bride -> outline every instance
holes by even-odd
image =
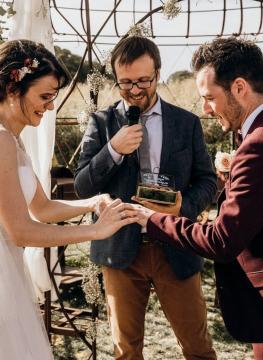
[[[124,210],[124,206],[119,199],[106,206],[107,199],[106,195],[99,195],[87,200],[67,201],[52,201],[47,198],[39,182],[32,169],[30,160],[19,137],[19,135],[25,126],[38,126],[45,111],[52,110],[54,106],[53,102],[61,88],[68,84],[67,74],[54,56],[40,44],[25,40],[4,42],[0,47],[0,180],[0,358],[7,360],[49,360],[53,358],[37,306],[34,302],[30,284],[23,263],[23,247],[50,247],[92,240],[98,240],[108,237],[125,225],[136,222],[135,210]],[[65,227],[48,224],[62,221],[90,211],[95,211],[100,203],[105,205],[97,222],[92,225],[88,225]],[[32,220],[31,213],[39,222]]]

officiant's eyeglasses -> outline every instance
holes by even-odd
[[[141,80],[134,82],[130,81],[124,82],[118,82],[116,83],[118,87],[122,90],[131,90],[135,85],[140,89],[145,89],[150,88],[152,83],[155,79],[156,77],[156,73],[155,73],[152,79],[146,80]]]

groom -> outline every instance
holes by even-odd
[[[203,99],[203,109],[206,114],[216,116],[224,131],[238,131],[242,137],[242,141],[232,162],[229,179],[225,186],[225,199],[221,199],[222,204],[217,218],[213,224],[205,225],[195,223],[187,218],[170,216],[147,209],[142,209],[140,225],[147,226],[147,232],[150,238],[173,245],[178,249],[190,250],[195,253],[216,260],[215,267],[219,300],[225,323],[229,331],[236,339],[247,342],[252,342],[255,359],[263,360],[263,57],[260,49],[252,42],[231,37],[227,39],[216,39],[210,44],[204,44],[195,53],[192,60],[192,66],[196,74],[196,81],[199,92]],[[159,207],[159,212],[166,212],[165,207]],[[147,203],[148,208],[152,205]]]

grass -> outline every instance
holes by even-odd
[[[207,305],[209,330],[212,336],[217,354],[219,360],[253,360],[251,345],[238,343],[227,333],[218,308],[214,306],[215,289],[215,285],[212,262],[207,260],[202,275],[203,283],[202,287],[205,295]],[[177,342],[172,330],[161,309],[159,302],[155,293],[150,295],[147,311],[145,325],[144,354],[145,360],[164,360],[184,359],[182,355],[181,349]],[[53,335],[53,348],[55,356],[55,360],[85,360],[89,358],[90,352],[81,341],[75,338],[65,337]],[[114,359],[111,336],[104,305],[99,312],[97,344],[97,360],[107,360]],[[67,304],[73,307],[81,308],[87,306],[85,298],[80,284],[76,284],[72,287],[64,288],[62,296]],[[89,252],[87,244],[80,245],[70,245],[66,252],[71,255],[67,259],[67,264],[73,265],[85,265],[87,258],[83,256],[85,251],[86,255]]]

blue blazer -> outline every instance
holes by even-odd
[[[210,204],[216,192],[216,176],[212,168],[211,162],[204,142],[202,130],[199,118],[192,113],[161,100],[163,127],[163,135],[160,166],[160,173],[174,174],[176,190],[181,190],[183,199],[181,211],[182,216],[195,220],[198,214]],[[120,165],[115,164],[109,152],[107,143],[118,131],[122,126],[127,124],[127,118],[123,109],[116,109],[117,103],[105,110],[93,113],[90,118],[88,126],[83,138],[82,149],[75,175],[75,190],[79,197],[83,198],[92,196],[99,193],[108,193],[112,196],[120,198],[126,202],[131,202],[131,197],[135,194],[139,167],[136,156],[130,157],[126,155]],[[98,264],[124,269],[131,265],[138,253],[141,242],[141,229],[139,225],[133,224],[123,228],[106,240],[91,242],[91,260]],[[202,269],[202,260],[199,256],[191,254],[184,250],[178,250],[168,245],[164,245],[163,250],[176,275],[180,279],[186,279]]]

